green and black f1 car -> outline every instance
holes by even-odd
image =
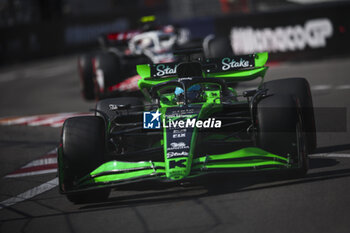
[[[277,171],[286,172],[296,177],[304,176],[308,168],[307,154],[316,148],[316,140],[313,105],[308,82],[303,78],[292,78],[263,82],[263,78],[268,68],[265,64],[268,57],[268,53],[259,53],[250,55],[209,59],[188,60],[177,64],[173,63],[137,65],[137,70],[142,79],[137,83],[147,99],[147,104],[136,98],[114,98],[102,100],[97,103],[94,116],[84,116],[67,119],[64,124],[62,132],[62,142],[58,149],[59,185],[61,193],[66,194],[70,201],[79,202],[93,198],[107,198],[111,187],[127,183],[155,179],[161,181],[182,181],[192,179],[205,174],[222,172]],[[250,80],[261,78],[260,85],[255,89],[239,93],[233,88],[237,82]],[[189,57],[191,53],[198,53],[196,49],[181,51]]]

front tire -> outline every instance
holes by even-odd
[[[104,157],[105,145],[105,131],[104,122],[102,118],[94,116],[84,116],[80,117],[75,117],[67,119],[63,125],[62,134],[62,156],[59,160],[59,171],[60,183],[62,183],[65,191],[69,191],[75,188],[74,186],[79,179],[87,175],[99,166],[105,161]],[[101,189],[99,190],[87,191],[67,195],[67,198],[74,203],[81,203],[95,201],[99,201],[108,198],[110,190],[108,189]]]
[[[308,168],[308,164],[305,133],[303,129],[303,123],[300,108],[297,104],[298,101],[296,97],[291,95],[272,95],[264,98],[257,104],[257,120],[258,124],[257,145],[261,148],[269,152],[291,159],[292,167],[293,171],[289,175],[292,177],[302,177],[306,175]]]
[[[270,81],[263,84],[262,88],[267,89],[267,95],[293,95],[297,97],[300,102],[301,111],[303,119],[303,130],[305,131],[305,135],[307,139],[307,148],[309,153],[311,153],[316,149],[317,143],[316,132],[315,119],[313,107],[313,103],[310,88],[308,81],[304,78],[289,78],[283,79]]]

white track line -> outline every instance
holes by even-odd
[[[22,167],[23,168],[27,168],[32,167],[45,165],[52,164],[57,164],[57,158],[41,158],[43,159],[38,159],[31,162]]]
[[[345,90],[350,89],[350,85],[340,85],[338,86],[334,89],[341,90]]]
[[[57,173],[57,169],[55,168],[51,169],[50,169],[34,171],[24,173],[12,174],[6,175],[5,178],[14,178],[30,176],[46,174],[55,173]]]
[[[66,119],[73,117],[82,116],[88,116],[92,115],[94,114],[90,113],[72,112],[70,113],[62,113],[52,114],[40,115],[21,117],[1,117],[0,120],[0,125],[19,125],[38,126],[46,126],[57,127],[61,127]]]
[[[6,125],[15,125],[22,124],[36,120],[40,117],[38,116],[29,116],[27,117],[18,117],[18,118],[16,117],[13,119],[6,120],[2,122],[1,123],[1,124]],[[2,120],[5,118],[0,119]]]
[[[350,89],[350,85],[348,84],[339,85],[335,86],[324,84],[319,84],[321,85],[317,85],[311,86],[311,90],[316,91],[334,90],[346,90]]]
[[[72,116],[73,115],[69,115],[65,114],[67,115],[59,115],[54,117],[54,116],[48,118],[42,119],[38,121],[29,122],[27,125],[29,126],[33,126],[50,125],[56,123],[58,121],[62,121],[63,119],[63,121],[68,118]]]
[[[22,167],[11,173],[5,176],[5,178],[12,178],[28,176],[37,175],[42,174],[53,173],[57,172],[57,148],[56,148],[45,154],[45,155],[38,159],[36,159],[30,162]],[[56,168],[55,166],[51,165],[56,165]]]
[[[1,78],[0,79],[0,83],[3,82],[7,82],[12,81],[16,79],[17,79],[15,74],[11,73],[6,73],[8,74],[0,74]]]
[[[314,157],[329,158],[350,158],[350,154],[330,153],[320,153],[316,154],[310,154],[309,157]]]
[[[332,88],[332,86],[330,85],[315,85],[311,87],[312,90],[317,91],[328,90]]]
[[[11,206],[18,203],[29,199],[40,194],[50,190],[58,186],[58,178],[55,178],[51,180],[36,187],[22,193],[16,196],[3,201],[0,204],[0,209],[4,208],[5,207]]]
[[[60,121],[58,121],[54,123],[50,124],[50,127],[56,128],[61,127],[63,126],[64,120]]]

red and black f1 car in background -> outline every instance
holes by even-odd
[[[173,62],[177,60],[172,51],[175,49],[179,49],[191,47],[203,47],[205,57],[213,57],[231,55],[226,53],[233,51],[227,50],[229,43],[228,38],[217,38],[213,35],[208,36],[202,40],[192,40],[189,30],[182,28],[177,28],[171,25],[162,26],[158,26],[153,23],[148,23],[143,25],[141,29],[102,35],[98,39],[101,48],[99,52],[87,53],[78,57],[78,70],[80,78],[82,96],[87,100],[101,99],[111,97],[127,95],[129,96],[138,93],[137,81],[141,78],[135,71],[136,64],[155,63],[162,63]]]
[[[81,83],[82,95],[86,100],[100,99],[108,97],[137,91],[137,82],[139,77],[135,71],[136,64],[149,63],[174,62],[175,58],[172,52],[173,48],[178,48],[189,42],[189,38],[188,31],[184,29],[175,29],[175,27],[170,25],[159,27],[147,27],[146,29],[106,34],[101,36],[98,40],[101,48],[99,52],[87,53],[78,57],[78,69]]]

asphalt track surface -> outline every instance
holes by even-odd
[[[341,118],[323,112],[316,115],[317,127],[323,131],[318,133],[318,148],[315,155],[310,158],[310,171],[304,179],[285,180],[264,175],[231,176],[215,177],[191,186],[186,184],[174,187],[163,185],[150,184],[114,190],[107,202],[81,205],[74,205],[59,193],[55,181],[56,173],[10,178],[5,176],[34,160],[40,158],[57,146],[61,128],[20,126],[0,126],[0,231],[4,233],[9,232],[124,232],[294,232],[310,233],[333,232],[350,232],[350,137],[349,128],[350,84],[348,71],[350,64],[350,59],[343,58],[304,63],[284,64],[272,67],[268,72],[266,80],[297,76],[306,77],[311,84],[315,107],[346,107],[347,127],[340,132],[325,132],[324,125],[330,131],[341,123]],[[0,69],[0,117],[17,116],[66,112],[82,112],[94,107],[94,103],[83,101],[79,93],[79,84],[76,71],[76,56],[70,56],[4,68]],[[28,190],[34,193],[33,197],[7,207],[3,206],[7,200],[24,193],[28,196]],[[38,189],[43,191],[48,190],[36,196]]]

